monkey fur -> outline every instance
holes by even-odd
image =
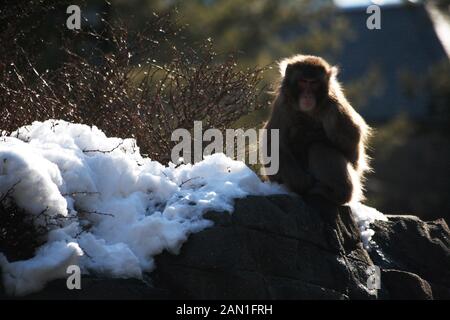
[[[347,100],[337,80],[337,68],[332,66],[320,57],[305,55],[296,55],[280,61],[281,80],[273,103],[271,116],[265,126],[266,129],[279,129],[280,136],[279,147],[279,154],[280,160],[278,174],[265,176],[269,180],[284,184],[292,191],[301,195],[312,194],[321,196],[338,205],[363,200],[363,188],[364,174],[370,170],[366,153],[367,143],[371,130],[364,120],[353,108]],[[270,151],[270,134],[267,141]]]

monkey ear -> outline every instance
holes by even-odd
[[[330,77],[336,77],[338,75],[339,71],[339,67],[337,66],[332,66],[330,70]]]

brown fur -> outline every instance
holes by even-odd
[[[273,103],[271,115],[265,129],[280,129],[280,167],[278,173],[266,178],[284,184],[293,191],[300,194],[318,194],[338,204],[362,200],[364,173],[369,170],[368,159],[366,152],[367,140],[370,134],[370,128],[363,119],[352,107],[345,97],[340,85],[336,79],[337,68],[329,65],[324,59],[314,56],[297,55],[280,62],[280,70],[282,78]],[[313,72],[325,90],[316,93],[317,104],[313,112],[306,114],[299,110],[295,97],[302,93],[296,92],[289,85],[293,73],[305,67],[313,67]]]

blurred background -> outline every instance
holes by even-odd
[[[195,51],[196,65],[202,67],[201,59],[214,56],[217,66],[234,71],[223,87],[239,78],[240,83],[251,82],[251,95],[237,99],[238,90],[233,91],[234,102],[223,103],[239,107],[210,125],[231,124],[236,127],[260,127],[269,114],[270,90],[278,75],[275,61],[296,53],[320,55],[340,67],[340,79],[353,106],[376,129],[370,151],[374,172],[369,175],[367,183],[367,203],[387,214],[415,214],[426,220],[444,217],[450,222],[450,0],[420,1],[373,1],[381,8],[381,29],[369,30],[365,24],[369,16],[365,9],[373,2],[360,0],[278,0],[110,0],[74,1],[5,1],[0,7],[1,25],[6,27],[1,31],[0,68],[3,85],[0,95],[2,112],[0,128],[8,132],[31,121],[55,117],[97,125],[109,133],[124,137],[135,136],[144,150],[154,158],[164,160],[160,153],[152,153],[152,145],[146,147],[145,142],[151,139],[141,132],[154,127],[128,132],[140,119],[153,116],[142,111],[148,100],[154,102],[160,98],[131,99],[122,108],[137,108],[136,117],[114,125],[95,113],[86,118],[87,111],[81,106],[55,113],[55,106],[64,102],[69,105],[81,104],[76,97],[70,101],[71,87],[94,78],[101,82],[88,85],[96,100],[104,97],[122,104],[124,97],[115,96],[117,91],[99,94],[104,80],[112,81],[103,65],[119,66],[118,57],[109,43],[119,31],[110,29],[109,23],[120,20],[127,25],[125,39],[143,34],[146,27],[151,28],[152,51],[132,52],[132,46],[127,46],[126,62],[122,61],[126,75],[133,74],[133,79],[140,79],[147,74],[139,59],[143,58],[151,67],[165,70],[171,66],[191,76],[179,79],[205,78],[186,70],[190,66],[172,65],[180,53]],[[64,9],[70,4],[80,5],[82,17],[82,31],[96,32],[96,40],[75,37],[73,32],[64,27],[68,15]],[[102,48],[102,59],[88,58],[78,65],[79,78],[66,68],[63,83],[55,74],[66,67],[65,63],[81,52],[91,51]],[[133,82],[127,84],[125,95],[134,96],[133,85],[144,92],[150,80]],[[198,92],[198,98],[191,98],[190,104],[201,98],[205,88],[183,88],[180,92]],[[63,55],[61,50],[67,40],[75,39],[71,53]],[[172,93],[166,97],[166,109],[181,99]],[[208,118],[208,111],[204,114],[196,110],[188,120]],[[87,75],[83,69],[88,63],[95,72]],[[31,106],[26,115],[21,113],[25,101]],[[160,84],[165,83],[164,74],[156,76]],[[159,118],[152,118],[145,121],[154,124]],[[182,126],[183,122],[177,121],[172,127]],[[62,89],[49,88],[59,83]],[[110,109],[98,111],[110,115]],[[102,73],[104,78],[95,78],[97,73]],[[246,77],[238,78],[241,70]],[[227,62],[232,53],[232,65]],[[125,119],[121,112],[116,118]],[[160,27],[161,16],[166,19]],[[168,87],[162,84],[161,91]]]

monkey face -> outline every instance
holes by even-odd
[[[295,110],[308,113],[316,111],[326,97],[328,92],[329,76],[330,72],[323,65],[313,65],[303,62],[292,64],[287,66],[284,80],[283,82]]]
[[[300,111],[305,112],[311,112],[316,108],[318,99],[318,95],[320,86],[320,82],[316,79],[312,79],[300,78],[298,82],[298,89],[299,93],[298,104]]]

